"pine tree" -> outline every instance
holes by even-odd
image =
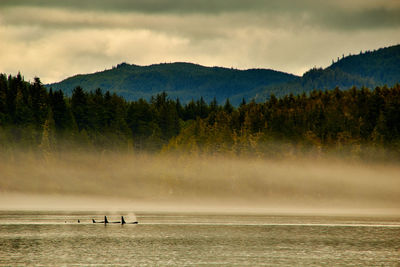
[[[0,75],[0,126],[5,124],[6,117],[7,111],[7,101],[6,103],[7,97],[7,88],[8,90],[7,78],[5,75],[1,74]]]
[[[48,96],[45,88],[38,77],[34,77],[34,82],[32,86],[30,86],[30,90],[31,106],[33,118],[35,124],[38,129],[41,128],[41,127],[46,119],[48,112]]]
[[[54,123],[53,115],[51,109],[50,109],[48,113],[47,119],[45,121],[43,125],[42,137],[41,138],[40,148],[45,155],[45,156],[49,156],[54,150],[56,146],[55,121]]]
[[[73,91],[72,97],[71,100],[71,108],[74,118],[79,130],[80,131],[84,129],[88,129],[89,120],[88,113],[88,105],[87,96],[86,94],[80,86],[77,86]]]
[[[231,104],[229,100],[229,98],[227,98],[225,103],[223,109],[227,114],[228,112],[228,114],[233,112],[234,108]]]

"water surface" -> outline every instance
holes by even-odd
[[[105,266],[109,265],[132,266],[309,266],[400,266],[400,218],[356,217],[339,217],[242,215],[178,214],[167,213],[157,214],[143,213],[127,216],[128,220],[138,219],[139,225],[101,224],[92,224],[92,218],[101,220],[104,213],[71,212],[0,212],[0,265],[5,266],[31,265],[54,266],[66,265],[83,266]],[[109,219],[114,221],[119,219],[119,214],[109,215]]]

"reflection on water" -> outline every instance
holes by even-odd
[[[263,265],[286,266],[398,266],[400,258],[400,218],[303,217],[281,216],[264,216],[184,214],[136,214],[140,225],[113,225],[91,224],[91,218],[101,219],[103,214],[64,213],[1,212],[0,217],[0,265],[46,265],[50,266],[69,265],[87,266],[91,265],[182,266],[189,265],[248,266]],[[110,219],[118,219],[119,215],[109,215]],[[81,223],[76,223],[79,218]]]

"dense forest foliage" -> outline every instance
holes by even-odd
[[[315,89],[330,90],[338,87],[342,90],[349,90],[352,86],[372,88],[385,85],[390,87],[400,82],[400,44],[378,50],[361,52],[357,55],[342,56],[332,61],[332,65],[326,68],[314,68],[308,71],[301,77],[277,71],[265,69],[257,69],[241,70],[217,67],[209,67],[188,63],[177,63],[159,64],[147,66],[140,66],[123,63],[111,69],[91,74],[77,75],[66,79],[58,83],[46,85],[50,87],[63,90],[65,95],[71,96],[73,89],[77,86],[81,86],[88,92],[101,88],[117,94],[130,101],[142,98],[149,101],[152,96],[164,91],[173,99],[179,98],[186,105],[192,98],[197,99],[203,97],[206,102],[211,102],[215,96],[217,101],[222,102],[229,98],[233,106],[238,106],[243,98],[248,101],[253,99],[261,104],[273,94],[277,97],[283,97],[287,94],[299,95],[304,92],[309,93]]]
[[[148,101],[141,99],[134,101],[127,101],[121,97],[99,89],[86,93],[80,86],[74,89],[71,97],[66,97],[61,90],[54,91],[43,86],[37,77],[33,83],[25,82],[19,73],[16,77],[0,75],[0,148],[4,150],[18,148],[48,151],[60,151],[71,148],[80,149],[150,151],[198,153],[213,153],[246,154],[272,156],[282,154],[286,155],[305,152],[322,153],[326,151],[349,152],[353,155],[376,155],[377,151],[390,151],[396,155],[400,155],[400,85],[377,87],[373,90],[364,88],[342,91],[337,88],[329,91],[312,91],[309,95],[304,94],[297,96],[291,94],[280,98],[273,96],[263,103],[249,102],[243,101],[237,109],[228,100],[220,105],[214,100],[208,103],[201,98],[183,105],[179,100],[170,99],[166,93],[157,94]]]

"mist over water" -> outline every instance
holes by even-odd
[[[264,159],[244,157],[163,155],[110,153],[83,153],[72,152],[45,156],[37,153],[22,153],[2,154],[0,162],[0,209],[37,209],[41,210],[66,209],[126,210],[181,211],[250,212],[339,214],[400,215],[400,167],[393,164],[364,163],[360,161],[351,162],[338,159],[304,158],[294,158],[283,160]]]

